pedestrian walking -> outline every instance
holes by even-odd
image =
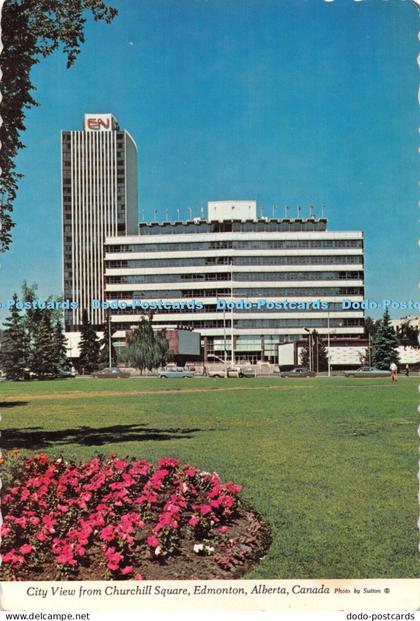
[[[393,382],[397,382],[397,365],[394,363],[396,362],[392,362],[390,366],[391,378],[391,379]]]

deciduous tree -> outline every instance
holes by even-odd
[[[145,369],[151,370],[160,366],[166,363],[168,352],[168,344],[163,332],[154,333],[151,322],[143,318],[139,325],[128,338],[126,350],[123,352],[122,357],[127,364],[142,371]]]
[[[38,104],[33,96],[35,87],[31,80],[31,69],[44,58],[61,48],[67,58],[67,68],[73,65],[85,39],[84,33],[87,13],[91,13],[95,21],[102,20],[109,24],[117,14],[117,10],[108,6],[101,0],[6,0],[3,5],[1,18],[3,50],[0,59],[2,74],[0,111],[3,121],[0,131],[1,148],[0,153],[0,251],[7,250],[11,242],[11,230],[14,225],[11,216],[21,174],[16,171],[15,160],[18,151],[24,147],[21,136],[25,129],[25,118],[26,110]]]

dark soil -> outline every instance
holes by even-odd
[[[225,534],[226,547],[219,543],[212,554],[198,554],[192,550],[195,542],[192,536],[186,536],[180,541],[174,554],[160,559],[152,559],[144,549],[140,547],[137,555],[131,562],[135,570],[129,575],[125,576],[118,575],[112,576],[107,568],[99,547],[92,548],[86,556],[84,565],[77,568],[77,570],[57,578],[56,568],[49,565],[27,568],[19,570],[19,580],[41,581],[56,580],[116,580],[133,579],[136,574],[140,574],[144,580],[187,580],[234,579],[241,578],[253,568],[265,554],[271,543],[270,530],[259,515],[251,508],[242,503],[237,516]],[[211,541],[205,544],[212,545]]]

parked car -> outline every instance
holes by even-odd
[[[208,377],[223,378],[227,375],[226,374],[224,368],[218,368],[214,369],[208,369],[207,374]]]
[[[158,378],[190,378],[194,377],[194,373],[187,369],[180,367],[176,367],[172,368],[164,368],[158,371]]]
[[[282,372],[280,373],[280,377],[288,378],[307,377],[315,377],[316,373],[308,368],[304,367],[296,367],[289,371]]]
[[[374,367],[368,366],[361,366],[359,369],[353,370],[345,371],[344,375],[347,377],[383,377],[388,376],[390,372],[387,370],[382,370]]]
[[[76,374],[75,370],[73,369],[58,369],[58,370],[55,376],[58,379],[71,378],[75,378]]]
[[[249,366],[248,367],[234,366],[235,367],[230,367],[227,369],[227,373],[228,377],[237,378],[251,377],[255,377],[256,373],[253,367]]]
[[[129,378],[130,374],[127,372],[115,367],[113,368],[105,368],[99,371],[97,371],[91,374],[92,377],[107,379],[116,378]]]

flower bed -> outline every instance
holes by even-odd
[[[29,458],[13,457],[13,475],[3,477],[2,504],[2,563],[0,574],[1,580],[184,579],[229,578],[242,576],[263,554],[269,543],[269,532],[257,515],[242,502],[239,496],[242,487],[232,482],[223,483],[217,474],[204,472],[171,458],[162,459],[154,465],[144,460],[98,456],[86,463],[76,464],[60,459],[53,460],[45,453]]]

